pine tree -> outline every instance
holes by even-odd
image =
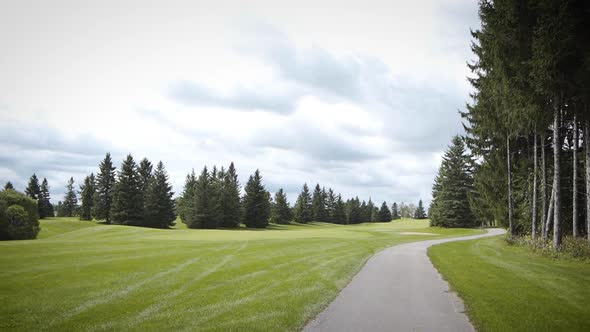
[[[146,190],[149,183],[150,179],[152,176],[153,166],[151,162],[146,158],[143,158],[139,164],[138,168],[139,180],[139,186],[142,193]]]
[[[179,198],[177,204],[178,214],[182,222],[188,225],[192,219],[192,214],[194,211],[193,206],[196,188],[197,178],[194,169],[190,172],[192,173],[187,174],[184,187],[183,192]]]
[[[367,221],[370,222],[375,222],[377,221],[377,217],[378,209],[377,209],[372,201],[372,199],[370,198],[367,204],[367,209],[369,213],[369,217]]]
[[[221,227],[230,228],[235,228],[239,226],[240,220],[240,186],[236,170],[233,162],[232,162],[222,178],[223,182],[222,198],[223,204],[223,215],[221,221]]]
[[[377,221],[380,222],[388,222],[392,221],[392,215],[386,202],[384,201],[377,215]]]
[[[414,219],[426,219],[427,217],[426,212],[424,208],[422,200],[419,200],[418,206],[415,211],[414,214]]]
[[[27,187],[25,190],[25,194],[35,200],[38,200],[40,196],[40,187],[38,179],[35,173],[30,177],[29,182]]]
[[[188,228],[204,228],[213,229],[219,227],[219,221],[217,217],[218,201],[212,181],[212,178],[205,165],[195,184],[193,201],[191,205],[191,212],[187,221]]]
[[[312,220],[320,222],[326,222],[326,215],[325,202],[324,195],[321,188],[317,183],[312,196]]]
[[[92,214],[94,203],[94,198],[96,193],[95,178],[93,173],[89,174],[91,175],[85,177],[83,185],[80,186],[80,198],[81,202],[80,213],[80,220],[92,220]]]
[[[280,188],[278,192],[275,193],[274,203],[272,207],[271,218],[271,222],[279,224],[288,224],[292,218],[291,213],[291,209],[287,200],[287,198],[282,188]]]
[[[162,162],[160,161],[157,165],[155,171],[149,180],[148,185],[144,194],[144,213],[145,221],[144,225],[148,227],[161,228],[168,228],[175,225],[176,215],[174,209],[174,205],[172,187],[169,183],[169,178]]]
[[[9,181],[5,184],[4,189],[5,190],[15,190],[13,184]]]
[[[129,154],[123,162],[117,176],[117,181],[114,187],[111,211],[112,219],[114,223],[125,225],[139,226],[143,225],[143,197],[140,186],[140,179],[137,166],[132,156]]]
[[[367,203],[363,200],[361,204],[360,205],[359,211],[360,215],[360,223],[369,222],[370,222],[371,214],[370,208],[369,207]]]
[[[431,222],[433,226],[450,227],[470,227],[475,226],[475,220],[470,206],[469,195],[472,188],[472,178],[469,172],[469,161],[465,151],[465,147],[463,142],[459,136],[455,136],[450,146],[445,153],[441,167],[438,175],[437,192],[433,193],[432,218]]]
[[[295,207],[294,216],[294,220],[299,223],[307,223],[312,221],[312,198],[308,188],[307,184],[304,184],[302,191],[299,196],[296,202]]]
[[[253,176],[250,177],[245,187],[245,193],[243,202],[244,206],[244,224],[250,228],[266,228],[269,222],[270,210],[269,193],[265,190],[259,170],[256,170]]]
[[[48,217],[53,217],[54,213],[53,206],[50,201],[51,197],[50,196],[50,191],[47,179],[44,178],[41,185],[40,192],[40,197],[38,202],[39,206],[39,215],[41,219]]]
[[[361,205],[360,201],[358,197],[356,197],[347,202],[347,209],[348,223],[351,224],[357,224],[362,222],[361,209]]]
[[[99,172],[96,177],[96,193],[94,197],[93,212],[94,217],[98,220],[104,220],[108,224],[112,222],[111,212],[115,182],[115,168],[113,165],[110,153],[107,153],[104,159],[99,166]]]
[[[336,197],[332,189],[330,188],[327,193],[326,196],[326,222],[333,223],[335,223],[335,215],[336,201]]]
[[[78,203],[76,194],[74,188],[74,181],[72,176],[68,181],[66,187],[66,191],[63,202],[62,206],[63,210],[63,216],[68,217],[72,217],[77,213]]]
[[[392,209],[391,213],[392,217],[392,220],[396,220],[401,218],[400,214],[398,210],[398,207],[396,202],[395,201],[392,205]]]
[[[346,214],[345,205],[340,194],[336,198],[334,206],[334,213],[332,219],[334,223],[341,224],[346,224],[347,222],[347,218]]]

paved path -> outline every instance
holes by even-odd
[[[449,291],[449,287],[433,266],[426,254],[427,248],[436,244],[499,235],[506,232],[501,229],[489,229],[487,234],[455,238],[422,241],[395,246],[386,249],[369,259],[362,269],[323,312],[305,327],[304,331],[357,331],[361,332],[384,331],[475,331],[464,312],[462,300]]]

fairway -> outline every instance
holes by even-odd
[[[590,326],[588,300],[590,296],[590,263],[577,261],[557,260],[531,253],[527,248],[508,246],[502,237],[450,243],[429,248],[429,256],[438,270],[463,299],[471,319],[478,331],[590,331]]]
[[[306,225],[271,225],[267,230],[190,230],[181,225],[169,230],[105,225],[79,221],[74,218],[57,218],[40,221],[42,229],[37,240],[0,242],[0,294],[3,304],[0,309],[0,330],[65,330],[88,331],[119,330],[203,330],[211,331],[248,330],[266,331],[279,330],[295,331],[300,329],[332,300],[371,255],[388,246],[411,241],[482,233],[478,230],[427,228],[428,221],[400,220],[392,222],[355,225],[312,224]],[[399,234],[403,232],[433,233],[438,235]]]

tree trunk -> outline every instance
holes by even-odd
[[[585,163],[586,173],[586,215],[587,237],[590,242],[590,120],[586,119],[585,124],[585,129],[584,140],[586,149],[585,153],[586,153]]]
[[[577,194],[578,165],[578,160],[577,155],[579,146],[578,143],[578,130],[577,117],[574,112],[573,121],[573,139],[574,143],[573,150],[574,148],[573,157],[573,162],[572,185],[573,189],[572,190],[573,194],[572,201],[572,228],[574,238],[579,236],[578,214],[577,205],[578,205]]]
[[[544,225],[543,234],[543,238],[546,243],[548,240],[549,229],[550,229],[552,218],[553,220],[553,213],[555,192],[552,188],[552,192],[547,213],[547,217]]]
[[[508,135],[506,140],[507,156],[507,169],[508,191],[508,212],[509,230],[510,238],[514,237],[513,211],[512,200],[512,180],[511,167],[511,163],[510,140]]]
[[[547,174],[546,153],[546,149],[545,145],[546,139],[544,132],[541,136],[541,150],[542,184],[542,207],[541,228],[541,233],[545,236],[546,232],[545,227],[545,221],[547,218]]]
[[[538,189],[537,184],[538,156],[537,149],[537,134],[535,133],[533,137],[534,139],[533,152],[534,154],[533,159],[534,161],[533,176],[532,211],[532,239],[536,238],[537,234],[537,193]]]
[[[560,125],[561,121],[560,117],[561,103],[559,99],[554,100],[554,122],[553,127],[554,171],[553,181],[554,199],[554,211],[553,234],[553,246],[556,250],[560,248],[561,242],[561,187],[560,156],[561,150]]]

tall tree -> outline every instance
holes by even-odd
[[[399,213],[397,204],[395,201],[392,205],[392,210],[391,214],[392,216],[392,220],[400,219],[401,218]]]
[[[275,193],[274,203],[272,207],[271,218],[271,222],[279,224],[287,224],[291,221],[292,217],[291,213],[291,209],[287,200],[287,198],[282,188],[280,188],[278,192]]]
[[[113,165],[110,153],[107,153],[104,159],[99,166],[99,171],[96,178],[96,193],[94,199],[94,204],[93,216],[98,220],[105,220],[106,224],[110,224],[112,220],[111,215],[111,210],[113,198],[113,194],[115,185],[115,168]]]
[[[34,200],[37,200],[38,210],[38,215],[41,216],[43,212],[42,213],[43,208],[41,204],[39,203],[39,199],[41,195],[41,189],[39,183],[39,181],[35,173],[30,178],[27,186],[25,190],[25,194]]]
[[[53,206],[50,201],[51,199],[50,195],[50,191],[47,179],[44,178],[41,185],[40,190],[40,196],[38,201],[39,207],[39,215],[41,219],[48,217],[54,217],[54,211]]]
[[[144,220],[143,215],[143,194],[140,187],[140,178],[137,165],[130,153],[123,162],[117,176],[117,181],[114,188],[112,205],[111,209],[112,219],[115,223],[126,225],[138,226],[143,225]]]
[[[240,186],[236,169],[233,162],[232,162],[223,176],[223,187],[221,197],[222,197],[223,211],[224,212],[221,221],[221,226],[228,228],[235,228],[239,226],[240,220]]]
[[[139,164],[138,168],[139,180],[139,186],[141,191],[143,192],[146,190],[149,183],[150,179],[152,176],[153,166],[151,162],[146,158],[143,158]]]
[[[161,228],[168,228],[175,225],[176,214],[174,210],[174,204],[172,187],[169,183],[168,175],[162,162],[159,161],[153,174],[150,178],[144,195],[144,214],[145,220],[144,225],[148,227]]]
[[[73,176],[68,181],[66,187],[66,191],[63,202],[62,206],[63,210],[63,216],[67,217],[71,217],[75,215],[77,211],[78,205],[77,196],[75,190]]]
[[[424,208],[422,200],[419,200],[418,206],[415,211],[414,214],[414,218],[417,219],[426,219],[427,217],[426,212]]]
[[[313,217],[312,214],[312,198],[308,188],[307,184],[304,184],[302,191],[298,197],[295,206],[294,216],[294,220],[299,223],[307,223],[311,221]]]
[[[251,175],[244,189],[245,193],[243,201],[244,207],[244,224],[250,228],[264,228],[268,226],[270,214],[269,209],[270,202],[268,193],[262,183],[262,178],[258,169],[253,175]]]
[[[13,184],[9,181],[5,184],[4,189],[5,190],[15,190]]]
[[[80,220],[92,220],[92,212],[94,204],[94,199],[96,192],[95,181],[96,181],[95,177],[93,173],[89,174],[91,175],[85,177],[83,185],[80,186],[80,198],[81,202],[80,213]]]
[[[333,222],[339,224],[346,224],[347,222],[347,218],[345,209],[345,205],[340,194],[336,198],[334,207]]]
[[[205,165],[195,184],[193,201],[190,207],[192,211],[188,217],[187,224],[189,228],[217,228],[219,225],[219,221],[217,213],[218,209],[218,200],[212,180],[212,178]]]
[[[317,183],[312,196],[312,220],[322,222],[326,222],[326,212],[324,195],[321,188]]]
[[[187,174],[183,191],[180,197],[179,196],[177,207],[179,216],[182,222],[188,225],[192,219],[192,214],[194,211],[193,206],[196,188],[197,178],[194,169],[190,172],[192,173]]]
[[[335,223],[335,217],[334,219],[336,204],[336,196],[331,188],[330,187],[327,193],[326,192],[326,197],[325,201],[326,205],[326,222]]]
[[[389,222],[392,220],[392,216],[388,206],[387,207],[387,203],[384,201],[382,204],[380,209],[379,210],[377,220],[379,222]]]

